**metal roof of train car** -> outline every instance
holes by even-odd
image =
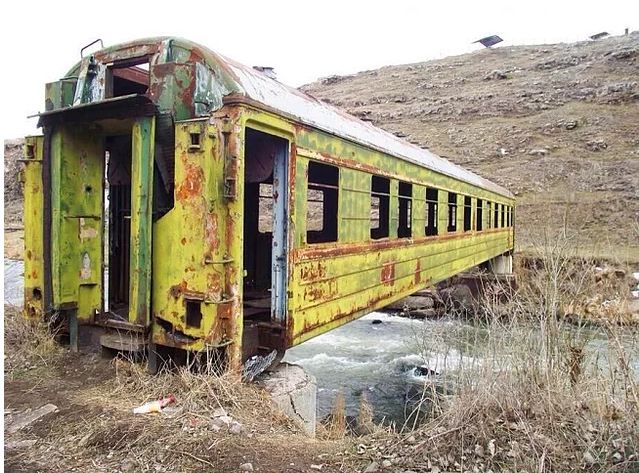
[[[508,190],[429,151],[407,142],[386,131],[380,129],[310,95],[272,79],[265,74],[226,57],[198,44],[179,38],[162,37],[144,39],[117,45],[95,52],[96,56],[106,53],[132,48],[142,50],[148,45],[157,44],[159,56],[168,57],[167,49],[177,46],[190,51],[196,56],[200,56],[216,73],[221,87],[223,101],[232,97],[243,96],[304,124],[343,138],[360,143],[405,160],[418,164],[440,173],[510,198],[514,197]]]

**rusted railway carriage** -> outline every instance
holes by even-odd
[[[273,79],[191,42],[173,38],[152,38],[110,47],[86,56],[60,80],[46,85],[46,110],[38,116],[44,135],[27,138],[25,148],[25,313],[29,318],[54,317],[67,325],[72,346],[92,343],[114,348],[148,348],[151,361],[166,348],[195,352],[211,349],[223,350],[233,368],[253,354],[282,351],[471,267],[513,252],[514,198],[508,191],[423,149],[418,148]]]

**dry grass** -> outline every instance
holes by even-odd
[[[345,395],[341,390],[337,395],[330,413],[324,427],[323,437],[329,439],[343,439],[347,433],[347,422],[346,418]]]
[[[9,305],[4,305],[4,343],[5,347],[4,374],[9,379],[19,377],[28,371],[42,367],[46,368],[50,364],[54,363],[64,352],[54,340],[54,334],[48,325],[43,322],[32,321],[22,317],[20,309]]]

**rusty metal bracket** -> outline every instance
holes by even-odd
[[[233,262],[235,260],[232,258],[225,258],[221,260],[214,260],[209,258],[205,258],[204,263],[207,264],[228,264]]]
[[[214,301],[210,299],[205,299],[203,302],[208,305],[219,305],[224,304],[231,303],[237,299],[233,296],[232,298],[224,299],[224,298],[218,301]]]

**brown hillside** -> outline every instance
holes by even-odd
[[[518,242],[526,247],[547,222],[560,225],[566,215],[571,226],[580,230],[580,244],[585,252],[639,260],[639,33],[629,35],[597,41],[550,45],[505,47],[415,64],[392,66],[348,76],[332,76],[302,87],[305,91],[410,141],[425,147],[510,189],[518,196]]]

